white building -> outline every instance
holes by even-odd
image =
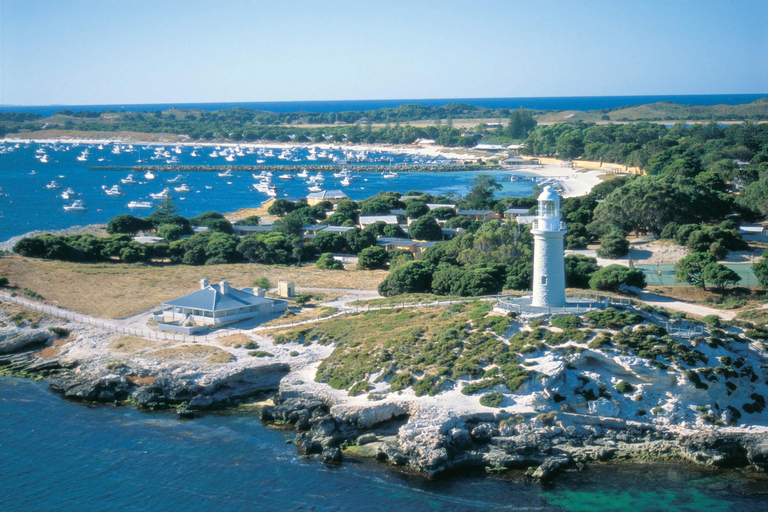
[[[538,307],[557,307],[566,305],[565,292],[564,248],[565,224],[561,221],[560,198],[551,186],[546,186],[538,198],[538,212],[531,231],[534,237],[534,253],[533,296],[532,305]]]

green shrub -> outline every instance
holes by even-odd
[[[300,355],[300,353],[296,351],[291,351],[290,354],[291,357],[296,357]]]
[[[245,343],[244,348],[249,349],[256,349],[258,348],[258,344],[252,341],[249,341]]]
[[[412,385],[412,387],[417,397],[425,395],[434,396],[439,392],[440,388],[439,382],[437,378],[433,376],[426,376],[419,380],[415,381]]]
[[[256,350],[257,351],[253,351],[249,352],[249,355],[253,357],[274,357],[274,354],[271,353],[266,351]]]
[[[622,380],[616,386],[616,390],[620,393],[624,394],[625,393],[631,392],[635,389],[634,388],[631,384],[627,382]]]
[[[722,326],[722,322],[719,316],[715,315],[707,315],[702,318],[702,321],[711,327],[717,328],[721,328]]]
[[[252,287],[260,288],[268,290],[268,289],[272,288],[272,285],[270,281],[267,277],[261,277],[251,282]]]
[[[555,317],[551,319],[551,325],[558,328],[563,329],[574,329],[579,327],[581,323],[580,317],[576,315],[569,315],[563,316]]]
[[[24,288],[22,293],[24,295],[34,299],[38,299],[40,300],[44,298],[38,293],[33,291],[27,288]]]
[[[355,396],[371,389],[371,384],[367,381],[360,381],[355,383],[349,391],[348,396]]]
[[[68,335],[69,331],[66,329],[62,327],[54,326],[56,327],[50,327],[48,330],[52,332],[58,336],[59,337],[63,337]]]
[[[395,374],[390,381],[390,391],[395,392],[405,389],[412,384],[414,379],[410,373],[405,372]]]
[[[0,276],[0,287],[4,287],[8,286],[9,281],[7,277],[8,276]]]
[[[491,392],[484,395],[480,398],[480,404],[489,407],[498,407],[501,403],[503,399],[503,394],[499,392]]]
[[[553,425],[556,420],[557,416],[557,412],[553,411],[548,412],[550,413],[541,414],[537,416],[537,419],[543,424],[547,426]]]

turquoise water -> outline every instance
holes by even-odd
[[[57,150],[50,144],[6,144],[4,152],[0,152],[0,186],[6,196],[0,197],[0,241],[35,230],[56,230],[73,226],[107,222],[118,214],[148,215],[152,210],[130,210],[126,205],[131,201],[148,201],[150,193],[159,193],[178,172],[163,159],[151,160],[156,146],[136,145],[133,152],[112,153],[112,144],[105,144],[101,150],[95,145],[59,145]],[[189,173],[188,179],[189,193],[172,192],[181,215],[189,217],[212,210],[224,213],[247,207],[257,207],[269,197],[253,188],[256,181],[250,172],[238,172],[238,165],[258,166],[258,160],[264,160],[264,165],[305,165],[319,162],[307,160],[310,151],[305,147],[295,152],[298,161],[279,160],[281,149],[274,148],[274,156],[266,157],[247,153],[230,164],[221,157],[210,157],[213,147],[196,150],[197,157],[192,156],[193,147],[182,147],[180,153],[171,152],[172,146],[165,147],[183,165],[227,165],[233,169],[234,178],[220,178],[216,172]],[[325,173],[324,189],[342,189],[352,199],[361,200],[382,191],[397,191],[403,193],[414,190],[436,194],[452,193],[462,195],[470,190],[470,179],[476,176],[477,172],[425,173],[401,173],[398,179],[384,179],[378,173],[364,172],[367,165],[392,160],[394,164],[420,164],[434,161],[420,156],[380,153],[371,153],[368,161],[349,165],[350,169],[361,177],[345,188],[331,173]],[[154,180],[148,181],[140,173],[135,176],[139,183],[135,185],[124,185],[119,183],[128,173],[111,171],[87,171],[88,166],[135,166],[140,158],[146,165],[165,165],[168,171],[158,173]],[[53,180],[80,193],[88,208],[88,212],[65,212],[62,207],[73,202],[60,197],[62,190],[45,188]],[[304,180],[283,181],[274,176],[273,180],[279,187],[279,197],[297,199],[310,193]],[[530,194],[533,182],[506,182],[498,195],[524,196]],[[102,187],[109,188],[118,183],[126,195],[117,197],[105,195]],[[83,163],[77,159],[87,147],[90,157]],[[40,162],[38,150],[46,151],[48,163]],[[329,156],[344,157],[341,150],[333,150]],[[488,173],[500,177],[510,173],[496,171]]]
[[[211,415],[180,423],[170,412],[142,413],[128,407],[93,407],[67,401],[48,391],[43,382],[0,377],[0,508],[3,512],[68,510],[89,511],[237,511],[260,510],[366,511],[376,510],[549,511],[663,510],[750,511],[765,510],[768,502],[762,493],[768,492],[768,482],[764,475],[745,475],[738,472],[714,472],[672,464],[591,466],[580,473],[565,473],[550,485],[531,483],[518,474],[502,477],[458,476],[431,481],[395,471],[377,463],[347,459],[340,467],[328,467],[315,458],[303,459],[287,441],[294,432],[265,428],[255,416],[243,414]]]

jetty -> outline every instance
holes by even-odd
[[[313,164],[295,165],[139,165],[117,166],[88,166],[87,171],[106,172],[141,173],[152,172],[195,173],[225,172],[229,170],[233,173],[258,173],[264,171],[283,173],[297,173],[304,169],[311,172],[338,172],[345,168],[352,169],[356,172],[365,173],[381,173],[395,171],[399,173],[420,172],[454,172],[469,169],[461,163],[448,163],[444,164],[406,164],[384,165]],[[502,166],[487,165],[485,166],[472,166],[470,170],[502,170]]]

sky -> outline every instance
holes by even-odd
[[[446,98],[469,98],[768,93],[768,0],[561,0],[441,0],[437,1],[365,0],[216,0],[0,0],[0,105],[70,105]]]

